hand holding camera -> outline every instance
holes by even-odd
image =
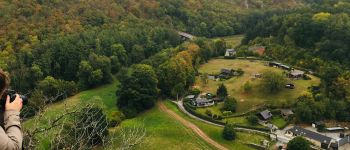
[[[0,106],[5,107],[5,110],[13,110],[20,111],[24,103],[25,106],[28,102],[28,98],[24,95],[20,95],[16,93],[16,91],[7,89],[0,100]]]

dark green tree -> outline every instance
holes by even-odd
[[[287,146],[287,150],[310,150],[311,148],[310,149],[310,144],[307,140],[300,136],[296,137],[290,141],[288,142]]]
[[[225,140],[227,140],[231,141],[236,139],[236,133],[235,128],[233,124],[226,124],[223,130],[222,135]]]
[[[224,99],[228,96],[228,94],[226,86],[224,84],[220,84],[216,92],[216,95],[221,98]]]
[[[131,73],[123,79],[121,79],[121,85],[120,89],[116,93],[118,97],[117,105],[120,109],[128,118],[136,116],[140,112],[153,107],[157,98],[158,91],[157,86],[158,81],[155,72],[151,66],[142,64],[138,64],[131,67]]]

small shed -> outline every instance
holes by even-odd
[[[313,123],[312,122],[312,126],[315,128],[317,128],[319,126],[325,126],[325,123],[322,121],[317,121]]]
[[[195,99],[195,95],[189,95],[185,97],[185,99],[194,100]]]
[[[286,84],[285,88],[292,89],[296,88],[295,87],[295,85],[291,83],[287,84]]]
[[[259,116],[262,118],[260,119],[266,120],[270,119],[273,115],[272,114],[269,110],[265,110],[261,112],[260,111]]]
[[[289,76],[291,78],[300,78],[304,77],[305,73],[304,71],[293,69],[294,70],[290,71]]]
[[[227,49],[225,55],[225,57],[234,57],[236,54],[237,53],[235,49]]]
[[[284,69],[285,70],[290,70],[292,68],[286,65],[282,64],[281,66],[280,64],[280,68]]]
[[[281,109],[281,115],[285,118],[286,118],[294,114],[292,110],[290,109]]]
[[[228,75],[232,75],[234,71],[233,69],[226,68],[222,68],[221,70],[221,74]]]

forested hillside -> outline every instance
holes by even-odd
[[[0,0],[0,69],[6,71],[11,79],[11,88],[23,94],[29,92],[30,100],[28,106],[24,107],[22,114],[33,131],[26,130],[25,147],[31,149],[90,149],[98,145],[103,147],[113,145],[103,140],[114,140],[108,129],[117,126],[126,118],[132,118],[155,106],[157,99],[166,98],[179,99],[195,84],[196,76],[200,75],[199,67],[213,58],[225,55],[226,49],[231,48],[222,37],[240,34],[244,38],[240,46],[236,48],[238,56],[258,56],[247,49],[251,46],[265,46],[267,51],[256,59],[280,61],[289,65],[299,67],[321,78],[322,85],[311,87],[293,103],[297,123],[311,123],[315,121],[326,119],[342,121],[350,121],[350,50],[350,2],[346,0]],[[88,91],[81,97],[73,97],[72,109],[64,103],[56,103],[85,90],[93,89],[106,84],[110,84],[106,89],[98,90],[89,95]],[[177,31],[187,32],[196,36],[194,40],[184,41]],[[103,102],[101,107],[93,106],[94,103]],[[37,128],[32,127],[36,119],[41,121],[37,123]],[[92,104],[88,105],[73,104],[79,102]],[[102,124],[94,131],[94,124]],[[79,137],[74,137],[72,133],[78,133]],[[49,141],[46,136],[56,138]],[[79,143],[74,139],[80,137]]]
[[[350,17],[349,13],[350,9],[350,3],[347,1],[321,1],[310,4],[310,7],[306,7],[289,11],[278,11],[275,13],[264,13],[255,16],[261,18],[247,28],[246,32],[246,36],[243,42],[246,45],[239,47],[244,52],[248,45],[262,45],[267,46],[265,56],[270,59],[277,60],[308,69],[322,78],[322,83],[321,87],[313,87],[310,94],[300,98],[296,105],[299,122],[311,122],[322,119],[337,119],[343,121],[350,121],[350,106],[349,101],[350,93],[349,89],[350,81],[349,70],[350,64]]]

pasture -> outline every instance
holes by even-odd
[[[308,90],[308,87],[312,86],[316,86],[320,84],[320,79],[314,76],[308,75],[312,80],[293,80],[289,79],[288,83],[293,83],[296,88],[294,89],[283,89],[282,91],[275,93],[266,93],[263,88],[259,85],[261,79],[257,78],[252,78],[253,74],[262,73],[266,71],[274,71],[282,74],[284,70],[267,66],[266,62],[257,60],[233,59],[211,59],[208,63],[204,64],[200,67],[199,72],[203,74],[204,73],[212,74],[219,73],[221,68],[227,68],[236,69],[240,68],[244,71],[243,75],[238,77],[234,77],[228,80],[220,81],[209,80],[207,84],[201,83],[200,77],[197,76],[195,85],[194,87],[198,88],[203,92],[217,93],[216,92],[219,84],[223,83],[227,88],[229,96],[234,97],[237,101],[237,109],[236,113],[240,113],[245,112],[258,107],[262,105],[269,104],[278,107],[285,106],[289,106],[294,103],[297,97]],[[252,90],[249,92],[244,92],[243,85],[248,81],[252,84]],[[217,108],[208,108],[211,109],[219,109],[220,105],[218,105]],[[217,110],[212,110],[213,112],[217,112]],[[199,108],[201,109],[207,109],[205,108]]]

